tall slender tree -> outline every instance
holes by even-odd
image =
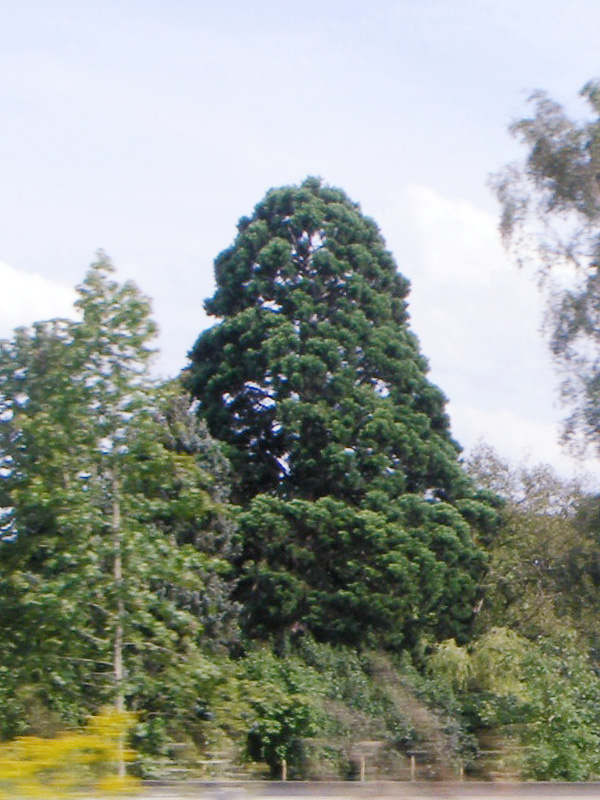
[[[102,257],[90,270],[79,290],[80,296],[76,304],[82,313],[82,323],[74,328],[74,350],[80,354],[81,362],[75,377],[83,401],[82,410],[87,420],[89,454],[94,453],[89,480],[99,508],[110,522],[110,542],[114,599],[112,613],[113,669],[117,710],[124,710],[124,685],[123,642],[125,618],[125,587],[123,573],[126,527],[130,517],[123,508],[129,499],[122,488],[130,461],[138,455],[134,443],[147,426],[151,403],[149,396],[150,384],[148,365],[153,352],[149,345],[156,333],[156,324],[151,320],[149,303],[130,282],[120,285],[109,278],[112,266]]]
[[[185,425],[181,396],[173,386],[158,388],[150,377],[151,342],[155,332],[148,301],[133,284],[115,282],[111,263],[102,255],[79,288],[80,321],[53,321],[17,331],[14,340],[0,343],[0,417],[2,537],[0,544],[0,608],[5,634],[1,655],[20,677],[15,692],[34,686],[42,702],[64,714],[96,707],[111,696],[116,704],[172,720],[190,713],[197,701],[200,680],[212,669],[201,650],[203,620],[207,617],[202,599],[207,583],[218,588],[229,532],[216,496],[213,500],[201,448],[210,449],[207,436],[191,415]],[[216,518],[219,543],[209,543],[208,528]],[[223,591],[212,606],[224,606]]]
[[[476,511],[472,487],[458,463],[459,448],[451,436],[442,393],[426,379],[427,364],[408,325],[406,301],[409,284],[400,274],[376,226],[344,193],[310,177],[300,186],[269,191],[250,218],[242,218],[236,240],[215,262],[217,289],[205,309],[223,320],[200,335],[191,353],[187,381],[212,434],[226,443],[237,477],[237,499],[246,507],[241,523],[244,545],[241,588],[251,631],[285,630],[303,624],[323,638],[360,642],[377,631],[394,644],[415,639],[425,629],[464,636],[472,614],[483,557],[472,539],[467,508]]]

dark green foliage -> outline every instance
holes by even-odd
[[[472,616],[472,603],[477,587],[473,577],[481,567],[481,555],[473,548],[469,527],[454,507],[445,503],[430,503],[410,494],[400,499],[392,513],[357,508],[331,497],[311,501],[287,500],[259,494],[240,517],[240,531],[246,545],[240,584],[249,629],[258,636],[290,628],[311,630],[320,639],[359,646],[374,635],[390,647],[415,646],[422,633],[463,637]]]
[[[358,643],[381,638],[390,648],[414,644],[425,631],[440,635],[467,635],[484,558],[473,543],[470,523],[484,521],[490,509],[474,497],[472,487],[458,464],[458,447],[451,437],[442,393],[426,379],[427,364],[407,323],[406,297],[409,283],[400,276],[377,228],[343,192],[310,178],[300,186],[269,191],[250,218],[242,218],[235,243],[216,259],[217,291],[205,308],[223,321],[201,335],[193,349],[186,379],[212,435],[226,443],[237,478],[236,496],[243,505],[240,597],[245,603],[247,630],[260,635],[303,626],[325,640]]]
[[[250,220],[243,218],[235,244],[216,259],[217,292],[205,307],[224,321],[201,335],[192,352],[188,383],[200,402],[212,434],[231,445],[230,453],[240,481],[241,500],[275,488],[280,495],[312,499],[329,494],[356,504],[370,491],[383,490],[389,498],[408,492],[424,492],[450,499],[466,485],[456,462],[458,448],[449,436],[443,396],[425,378],[426,364],[408,327],[405,299],[409,283],[399,276],[375,224],[340,192],[311,179],[302,185],[269,192]]]

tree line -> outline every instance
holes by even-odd
[[[380,776],[398,777],[416,752],[433,776],[456,776],[457,764],[475,777],[499,774],[548,779],[588,779],[600,772],[600,645],[594,623],[600,600],[597,543],[600,504],[585,485],[558,479],[549,468],[508,465],[484,445],[465,461],[452,437],[443,394],[431,381],[407,312],[408,282],[400,275],[376,225],[341,191],[310,177],[300,185],[270,190],[215,262],[216,290],[205,309],[218,320],[198,337],[179,378],[161,382],[152,377],[154,325],[148,299],[131,282],[118,283],[110,259],[101,252],[78,288],[77,319],[38,322],[0,343],[0,734],[5,741],[28,732],[45,736],[80,725],[108,703],[137,715],[130,742],[139,755],[133,769],[146,777],[176,768],[199,775],[206,760],[228,760],[250,773],[279,775],[284,762],[290,777],[355,777],[367,741],[371,768]],[[546,276],[568,259],[575,281],[552,292],[553,350],[564,367],[572,409],[565,436],[595,446],[597,439],[596,279],[597,265],[596,120],[578,126],[544,96],[534,96],[536,115],[513,126],[530,150],[529,159],[495,177],[507,242],[526,234],[541,243]],[[544,238],[555,215],[571,239],[552,249]],[[584,91],[597,113],[595,84]]]

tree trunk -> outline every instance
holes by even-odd
[[[112,489],[112,528],[114,557],[113,570],[113,575],[117,600],[113,653],[115,692],[115,709],[121,713],[125,708],[123,681],[124,677],[123,662],[123,627],[124,605],[122,591],[122,564],[121,541],[121,516],[119,486],[117,474],[113,470]],[[122,736],[119,743],[118,773],[119,777],[125,777],[124,744]]]

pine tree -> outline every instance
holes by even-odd
[[[301,186],[271,190],[249,218],[241,218],[237,240],[216,259],[217,293],[205,303],[207,311],[223,320],[200,335],[191,353],[187,380],[212,435],[226,443],[238,482],[236,498],[246,507],[240,523],[244,545],[241,586],[250,630],[262,633],[306,626],[322,638],[358,642],[381,630],[393,645],[416,640],[424,629],[443,635],[464,635],[470,620],[483,560],[464,515],[483,511],[473,500],[473,491],[458,462],[459,449],[450,434],[444,395],[426,378],[427,364],[408,325],[406,301],[409,284],[400,274],[376,226],[340,191],[309,178]]]

